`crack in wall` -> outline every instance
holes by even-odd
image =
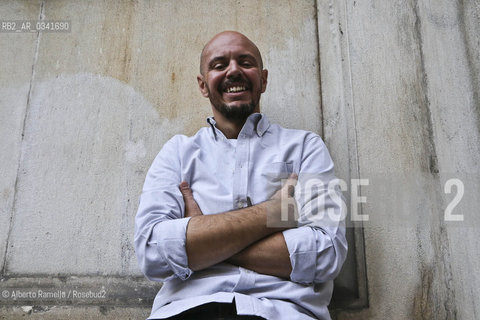
[[[37,30],[37,36],[35,45],[35,49],[33,57],[31,74],[28,91],[26,107],[22,127],[20,154],[19,162],[17,168],[17,172],[14,187],[14,191],[12,207],[10,215],[9,224],[5,247],[4,252],[4,260],[2,268],[0,273],[3,279],[6,273],[8,265],[8,250],[10,243],[10,239],[13,226],[15,207],[17,200],[18,183],[21,166],[23,158],[23,145],[25,133],[25,129],[32,99],[32,91],[36,73],[35,68],[38,60],[38,56],[41,37],[41,32]],[[40,6],[38,20],[43,21],[45,17],[45,1],[41,1]]]
[[[432,295],[433,271],[431,266],[422,265],[421,282],[417,290],[414,301],[414,318],[420,320],[428,320],[433,319],[433,306]]]
[[[433,207],[431,211],[433,214],[429,222],[430,226],[430,236],[433,253],[433,265],[426,262],[424,257],[425,251],[421,245],[421,235],[420,224],[417,225],[417,238],[419,242],[419,251],[424,254],[419,254],[419,258],[421,265],[421,282],[416,296],[414,302],[414,319],[435,319],[442,316],[448,319],[457,319],[457,313],[455,299],[455,291],[452,284],[453,280],[453,274],[450,262],[450,252],[448,235],[444,221],[442,220],[441,209],[444,201],[438,189],[440,179],[437,152],[435,144],[435,135],[433,125],[433,119],[431,105],[429,98],[429,92],[428,77],[425,64],[426,56],[425,58],[422,28],[422,24],[418,0],[413,0],[412,5],[415,17],[414,35],[417,41],[420,60],[421,87],[423,95],[421,96],[420,107],[425,107],[426,119],[427,123],[426,132],[427,137],[426,145],[429,162],[429,170],[433,177],[433,181],[430,191],[434,200],[432,204],[439,204]]]
[[[415,19],[415,24],[414,29],[416,38],[418,45],[418,50],[420,57],[420,73],[422,77],[420,83],[423,94],[421,104],[425,108],[427,124],[426,128],[427,130],[427,150],[429,158],[429,168],[434,177],[438,177],[439,170],[438,165],[438,160],[435,147],[433,127],[433,121],[431,111],[431,104],[428,96],[429,94],[428,78],[425,65],[425,57],[423,47],[423,39],[421,27],[421,21],[418,10],[418,0],[414,0],[413,4]]]
[[[319,105],[320,110],[319,111],[321,119],[320,118],[321,124],[321,130],[320,134],[323,140],[324,138],[325,140],[325,123],[326,123],[323,109],[324,103],[322,95],[322,86],[321,71],[320,50],[319,32],[318,17],[318,0],[314,0],[314,13],[315,29],[317,45],[317,54],[316,58],[318,63],[318,79],[319,87],[318,94],[319,92],[320,107]]]

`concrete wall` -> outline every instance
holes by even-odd
[[[351,176],[370,179],[370,185],[362,188],[362,195],[368,197],[361,213],[369,215],[369,222],[364,222],[365,250],[367,268],[369,308],[358,312],[338,312],[338,319],[476,319],[480,317],[477,301],[480,295],[478,271],[480,254],[477,234],[480,226],[479,203],[479,173],[480,145],[479,128],[480,6],[478,1],[353,1],[319,1],[318,14],[320,30],[319,37],[325,132],[325,137],[336,160],[347,154],[350,159],[341,170],[351,171]],[[445,211],[459,191],[453,187],[450,194],[445,189],[446,181],[453,178],[461,180],[464,185],[464,196],[451,213],[464,215],[464,222],[445,221]]]
[[[109,301],[102,305],[97,299],[77,299],[72,306],[48,306],[37,298],[14,304],[11,299],[0,300],[0,312],[6,320],[29,314],[31,318],[140,318],[146,316],[157,286],[142,280],[132,248],[133,220],[145,173],[162,144],[175,133],[194,134],[210,114],[209,102],[200,96],[195,79],[201,47],[213,34],[226,29],[240,30],[253,39],[259,46],[270,74],[268,88],[262,100],[262,109],[275,123],[322,133],[335,161],[338,175],[343,179],[366,178],[371,182],[360,191],[368,200],[359,210],[370,219],[358,224],[351,256],[359,265],[359,296],[370,305],[358,311],[335,311],[339,319],[474,319],[480,317],[475,301],[480,294],[478,229],[480,225],[479,206],[479,137],[480,5],[475,0],[401,1],[349,0],[271,1],[142,1],[5,1],[0,3],[2,20],[70,20],[70,33],[0,33],[0,152],[0,261],[2,268],[1,289],[25,289],[105,291]],[[449,195],[444,189],[447,179],[460,178],[466,191],[452,214],[464,214],[464,222],[445,222],[445,209],[457,193],[455,186]],[[364,256],[368,283],[362,282]]]

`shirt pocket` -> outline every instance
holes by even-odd
[[[288,177],[288,175],[292,173],[293,169],[293,162],[274,162],[266,165],[265,168],[268,174],[278,175]]]
[[[293,162],[273,162],[265,165],[261,173],[262,179],[266,187],[268,197],[271,197],[277,190],[281,188],[282,184],[282,179],[287,179],[289,175],[293,172]]]

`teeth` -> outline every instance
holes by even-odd
[[[227,93],[237,92],[244,91],[246,88],[243,86],[234,86],[236,87],[231,87],[227,89]]]

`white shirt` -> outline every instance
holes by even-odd
[[[324,143],[318,135],[307,131],[286,129],[270,123],[263,114],[256,113],[249,116],[235,143],[230,142],[217,127],[213,118],[208,119],[209,127],[202,128],[192,138],[177,134],[167,142],[155,159],[147,174],[136,219],[135,234],[135,247],[141,269],[150,280],[165,282],[155,299],[150,319],[160,319],[172,316],[199,305],[211,302],[235,302],[238,314],[259,316],[269,319],[331,319],[327,307],[331,298],[334,278],[338,275],[347,253],[344,220],[335,218],[344,215],[340,190],[328,183],[335,181],[332,160]],[[300,216],[297,227],[283,231],[290,257],[292,269],[290,280],[262,274],[223,262],[195,273],[189,267],[185,248],[187,224],[190,218],[184,218],[184,202],[178,187],[181,181],[187,181],[200,208],[204,214],[215,214],[246,207],[249,201],[254,205],[267,200],[281,187],[281,178],[286,178],[292,172],[298,173],[298,179],[295,194]]]

